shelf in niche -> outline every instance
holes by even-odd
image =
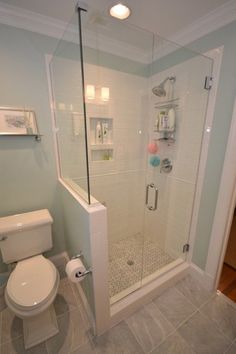
[[[107,162],[114,161],[113,156],[113,149],[103,149],[105,150],[100,149],[98,150],[91,150],[91,158],[92,162]]]
[[[41,134],[0,134],[0,138],[1,136],[6,137],[29,137],[33,138],[32,137],[38,142],[40,142],[42,138],[43,135]]]
[[[113,149],[113,144],[91,144],[91,150],[108,150]]]

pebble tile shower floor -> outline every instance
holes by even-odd
[[[65,278],[61,279],[59,293],[55,302],[55,308],[60,331],[58,335],[29,350],[24,350],[23,341],[22,321],[11,314],[7,308],[3,310],[0,317],[1,335],[0,354],[7,354],[130,354],[236,354],[236,308],[234,304],[225,300],[223,296],[207,292],[199,283],[189,276],[187,277],[167,290],[147,305],[98,338],[93,338],[92,333],[76,288]]]
[[[140,282],[140,280],[160,269],[174,260],[158,245],[158,243],[148,239],[143,239],[140,233],[136,235],[119,241],[113,244],[110,250],[109,273],[109,280],[110,298],[135,284]]]

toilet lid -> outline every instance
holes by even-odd
[[[7,285],[7,291],[9,296],[14,303],[25,308],[30,307],[28,308],[36,307],[46,300],[49,297],[55,286],[57,277],[57,271],[53,263],[41,255],[26,259],[17,263],[16,267],[9,277]]]

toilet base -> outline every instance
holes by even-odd
[[[26,349],[30,348],[42,342],[55,335],[59,332],[55,311],[52,304],[48,309],[39,315],[23,319],[24,344]]]

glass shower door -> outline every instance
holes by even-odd
[[[212,67],[212,59],[195,53],[185,48],[181,48],[156,36],[154,53],[161,53],[163,48],[168,54],[153,60],[152,67],[152,73],[149,81],[150,85],[150,114],[149,139],[146,180],[146,203],[144,213],[143,276],[143,282],[150,280],[162,272],[184,261],[189,247],[189,239],[198,177],[198,173],[209,91],[204,88],[205,77],[211,77]]]
[[[109,260],[109,282],[111,303],[115,302],[139,288],[141,284],[143,263],[143,223],[144,219],[143,208],[145,201],[145,193],[144,188],[146,176],[146,155],[148,115],[148,78],[153,47],[153,34],[107,18],[99,17],[84,23],[84,49],[86,88],[86,103],[88,119],[89,163],[91,195],[107,207]],[[108,132],[106,137],[104,133],[105,128]],[[100,130],[102,137],[97,134]]]

